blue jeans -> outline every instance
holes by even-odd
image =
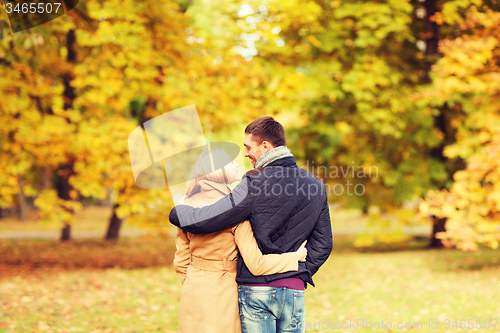
[[[240,315],[242,326],[242,333],[305,333],[305,314],[304,291],[285,288],[264,287],[238,286],[238,294]]]

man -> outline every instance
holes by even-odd
[[[297,167],[295,159],[286,146],[285,132],[282,125],[270,117],[261,117],[249,124],[245,130],[245,157],[249,158],[255,168],[245,174],[242,180],[232,192],[212,205],[201,208],[178,205],[170,212],[170,222],[188,232],[195,233],[210,233],[222,230],[235,225],[244,220],[249,219],[257,241],[264,254],[296,251],[306,239],[308,255],[305,263],[299,263],[298,271],[262,276],[253,276],[240,256],[237,261],[237,276],[242,333],[305,332],[305,320],[304,291],[307,282],[314,286],[312,277],[331,254],[333,242],[326,190],[322,181],[305,170]]]

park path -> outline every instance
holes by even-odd
[[[60,231],[0,231],[0,239],[60,239]],[[407,234],[418,236],[429,236],[431,232],[431,226],[416,226],[414,227],[403,227],[403,232]],[[104,238],[104,232],[96,231],[75,231],[71,233],[73,239]],[[373,230],[369,228],[353,228],[347,229],[341,228],[343,229],[333,229],[332,231],[334,235],[356,235],[362,233],[369,233]],[[120,232],[120,237],[137,237],[146,235],[154,232],[147,230],[128,230]],[[175,236],[175,230],[170,230],[169,233],[171,236]]]

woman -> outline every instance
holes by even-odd
[[[297,252],[262,255],[253,234],[249,220],[219,232],[208,234],[191,234],[178,229],[176,237],[176,248],[174,266],[183,284],[180,300],[178,333],[241,333],[236,276],[236,258],[239,250],[247,266],[254,275],[265,275],[297,270],[299,261],[304,261],[307,254],[304,242]],[[242,179],[238,171],[239,164],[232,160],[226,152],[219,148],[209,152],[202,153],[197,159],[191,180],[188,184],[184,203],[196,207],[211,205],[230,192],[229,184]],[[225,165],[224,170],[220,169],[212,173],[214,162],[219,165]],[[232,161],[227,164],[220,161]]]

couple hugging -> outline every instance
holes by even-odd
[[[305,332],[305,316],[304,291],[308,283],[314,286],[312,277],[329,257],[333,242],[326,190],[322,181],[307,171],[297,167],[295,159],[286,146],[285,132],[282,125],[270,117],[260,117],[245,128],[245,157],[249,157],[255,169],[248,172],[241,178],[237,163],[221,148],[202,153],[196,161],[191,179],[188,183],[183,203],[175,207],[170,214],[170,222],[179,227],[175,240],[177,249],[174,260],[175,269],[183,284],[180,298],[179,321],[178,331],[182,333],[236,333]],[[226,161],[223,169],[213,171],[214,161]],[[242,180],[233,190],[230,184],[240,180]]]

